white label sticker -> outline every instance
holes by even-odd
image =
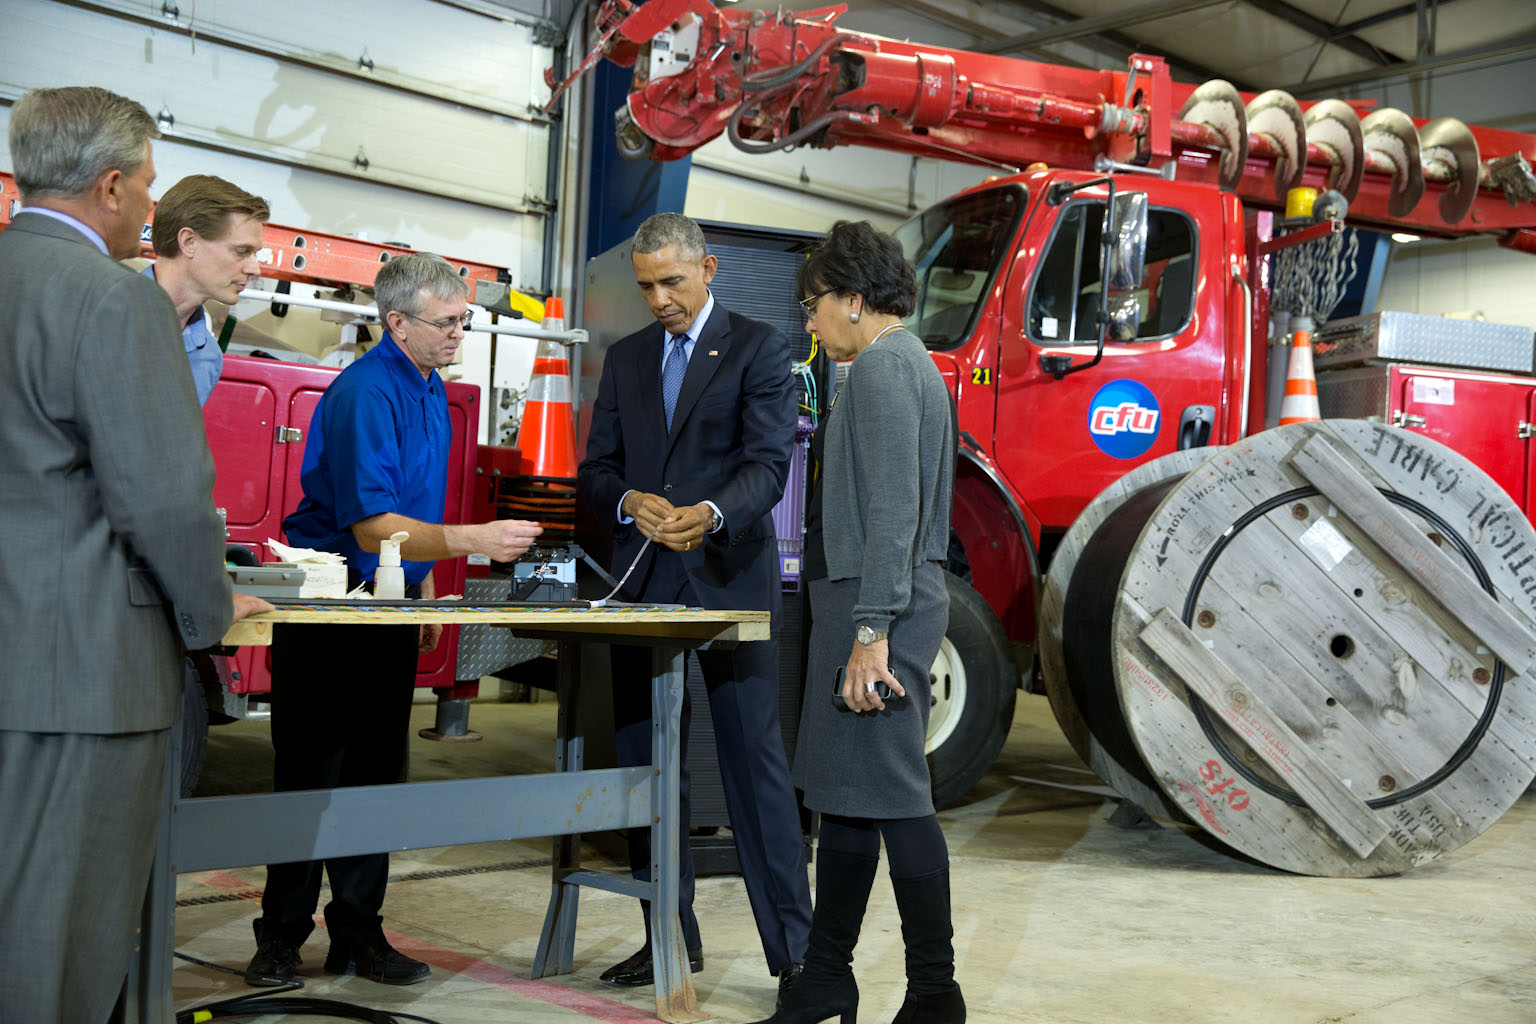
[[[1455,380],[1449,379],[1426,377],[1413,377],[1412,382],[1412,401],[1416,403],[1450,406],[1455,404],[1454,388]]]
[[[1056,338],[1058,335],[1058,320],[1053,317],[1042,317],[1041,326],[1041,336],[1047,338]]]
[[[1325,519],[1319,519],[1299,537],[1300,543],[1308,552],[1326,571],[1330,571],[1346,558],[1354,548],[1338,529]]]
[[[467,564],[479,566],[489,566],[492,562],[488,555],[481,553],[472,553],[467,556]]]

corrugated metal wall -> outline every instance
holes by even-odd
[[[208,0],[175,4],[177,19],[155,18],[161,5],[118,1],[75,5],[44,1],[9,5],[0,34],[0,100],[8,104],[30,88],[81,84],[100,85],[141,101],[151,113],[167,115],[166,139],[155,146],[160,175],[155,196],[188,172],[217,173],[269,198],[277,222],[407,244],[508,267],[516,285],[537,284],[542,267],[549,125],[531,111],[549,96],[541,77],[553,54],[532,25],[420,0],[386,2],[274,0],[258,5]]]

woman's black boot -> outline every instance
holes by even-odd
[[[822,848],[817,851],[816,897],[803,970],[784,996],[773,1016],[757,1024],[815,1024],[833,1017],[841,1017],[841,1024],[855,1024],[859,993],[850,967],[879,859]]]
[[[905,951],[907,990],[903,1005],[892,1024],[965,1024],[966,1008],[960,989],[954,978],[955,973],[949,880],[949,868],[913,879],[891,879],[901,920]]]

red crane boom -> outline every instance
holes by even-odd
[[[616,115],[621,150],[634,158],[676,159],[724,133],[745,152],[766,152],[798,146],[862,145],[1016,170],[1029,163],[1102,171],[1139,169],[1222,186],[1258,207],[1281,208],[1288,190],[1299,185],[1336,189],[1349,201],[1349,221],[1365,226],[1442,236],[1497,232],[1506,246],[1536,253],[1536,135],[1467,125],[1450,117],[1427,121],[1366,102],[1319,101],[1302,104],[1280,90],[1245,95],[1221,80],[1194,86],[1172,81],[1163,58],[1134,54],[1127,69],[1096,71],[902,42],[835,28],[845,4],[797,13],[719,10],[706,0],[607,0],[597,16],[602,39],[572,79],[604,57],[636,71],[626,107]]]

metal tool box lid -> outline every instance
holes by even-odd
[[[1536,335],[1530,327],[1402,312],[1381,312],[1329,322],[1314,335],[1312,343],[1315,366],[1319,369],[1378,361],[1408,362],[1520,373],[1536,373]]]

